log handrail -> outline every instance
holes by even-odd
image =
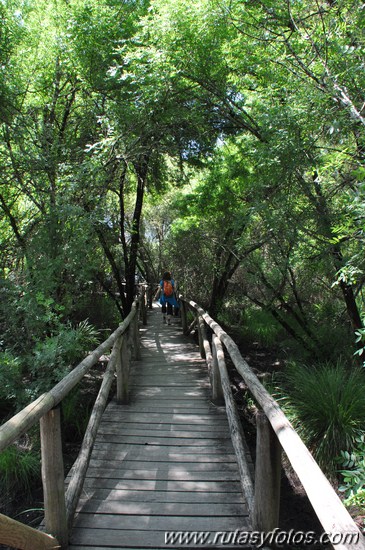
[[[35,549],[40,550],[55,550],[60,548],[58,541],[53,537],[29,526],[21,523],[2,514],[0,514],[0,523],[1,543],[5,545],[11,545],[22,550],[31,550]]]
[[[82,490],[93,447],[96,437],[102,415],[104,411],[114,377],[118,353],[119,340],[117,340],[114,345],[103,379],[100,389],[93,408],[78,456],[69,474],[70,478],[65,497],[66,510],[68,529],[71,529],[76,509]]]
[[[117,387],[123,386],[123,400],[126,401],[128,394],[128,387],[126,376],[129,370],[130,358],[139,358],[138,311],[144,323],[146,318],[146,300],[144,288],[132,305],[131,312],[113,333],[56,385],[27,406],[0,427],[0,453],[39,421],[41,425],[42,445],[42,478],[46,508],[47,496],[58,509],[46,510],[43,528],[47,533],[31,528],[6,516],[0,515],[0,543],[22,550],[35,550],[56,548],[67,549],[69,528],[72,524],[74,515],[85,477],[86,471],[102,413],[105,407],[115,372],[117,373]],[[60,443],[59,414],[54,414],[57,410],[57,406],[82,379],[99,359],[112,349],[107,369],[86,430],[79,455],[71,470],[71,480],[66,494],[65,492],[63,476],[60,484],[60,475],[55,475],[54,470],[46,467],[48,453],[59,455]],[[58,470],[63,470],[62,455],[59,459]],[[47,427],[49,422],[54,423],[51,430]],[[120,361],[129,364],[119,365]],[[51,438],[46,437],[52,431]],[[118,377],[123,377],[122,382]]]
[[[243,493],[245,494],[248,508],[251,514],[254,502],[254,488],[250,470],[246,458],[246,453],[245,440],[242,427],[234,400],[230,385],[230,382],[225,362],[223,348],[220,340],[215,334],[213,338],[214,362],[218,368],[219,372],[220,383],[224,397],[232,442],[237,458],[238,465]]]
[[[344,535],[344,542],[336,543],[335,550],[342,550],[346,549],[365,550],[365,540],[356,524],[344,506],[330,483],[282,410],[277,402],[261,383],[248,364],[243,358],[236,344],[232,339],[209,314],[193,301],[180,296],[180,300],[185,306],[181,309],[184,316],[189,306],[210,328],[216,336],[224,345],[235,367],[266,416],[280,444],[304,488],[314,510],[325,532],[337,536]],[[255,528],[260,530],[260,526],[255,523],[259,514],[257,508],[260,503],[255,501],[255,510],[253,520]],[[183,327],[187,327],[186,318],[182,322]],[[346,543],[346,535],[354,534],[354,538],[348,537]]]

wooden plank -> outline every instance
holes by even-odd
[[[150,530],[144,531],[125,531],[110,529],[96,529],[92,530],[74,529],[69,548],[73,548],[73,544],[77,545],[81,544],[94,545],[98,547],[102,547],[107,549],[114,548],[122,549],[130,548],[134,550],[144,548],[156,550],[166,548],[193,548],[224,548],[230,550],[230,545],[213,545],[214,538],[216,530],[209,534],[211,538],[208,537],[209,545],[202,546],[202,542],[195,544],[191,543],[187,546],[178,546],[174,541],[173,543],[165,542],[165,531],[154,531]],[[240,544],[238,548],[252,548],[247,544]],[[227,532],[229,529],[222,529],[222,532]],[[241,530],[246,531],[244,525]],[[168,531],[173,531],[173,529],[168,529]]]
[[[202,454],[226,456],[227,450],[230,454],[234,451],[228,446],[222,444],[214,446],[202,446],[198,445],[194,446],[188,445],[184,446],[174,445],[153,445],[122,443],[103,443],[96,441],[94,448],[99,449],[106,449],[111,446],[117,451],[127,451],[135,454],[135,456],[142,456],[142,453],[146,452],[148,456],[152,457],[153,455],[166,456],[166,453],[171,454],[179,453],[194,454],[198,456]]]
[[[181,396],[177,399],[170,397],[165,397],[162,399],[156,399],[152,397],[148,399],[135,398],[133,402],[135,406],[133,408],[118,411],[120,413],[108,410],[105,415],[106,419],[126,416],[126,413],[146,414],[163,414],[184,415],[188,414],[200,417],[205,417],[208,421],[214,418],[219,419],[224,419],[227,426],[227,420],[222,409],[215,410],[207,401],[206,397],[202,400],[191,399],[188,397]]]
[[[184,424],[172,426],[168,424],[152,424],[149,428],[142,424],[125,423],[120,431],[116,426],[103,426],[101,433],[104,435],[111,435],[118,434],[122,436],[136,435],[141,436],[181,437],[198,438],[227,438],[227,431],[224,426],[223,428],[212,426],[208,427],[204,426],[194,426],[193,429],[189,429],[190,427]]]
[[[197,504],[207,504],[207,495],[205,492],[185,491],[168,491],[158,490],[152,491],[132,489],[101,489],[93,489],[85,490],[83,497],[80,501],[79,506],[80,510],[85,502],[89,504],[94,501],[101,502],[113,501],[133,503],[131,502],[155,503],[175,503],[180,504],[184,503]],[[236,503],[242,505],[243,511],[245,502],[242,495],[242,490],[235,492],[226,493],[209,491],[209,505],[219,504],[230,506]]]
[[[135,515],[123,515],[123,516],[111,514],[88,514],[80,513],[75,516],[74,528],[86,528],[94,530],[117,530],[120,532],[127,530],[134,530],[138,533],[144,530],[161,531],[191,531],[192,517],[176,516],[162,516],[138,515],[137,520]],[[242,527],[248,524],[247,516],[232,516],[228,515],[209,517],[211,516],[194,516],[194,531],[211,531],[234,530],[239,525]]]
[[[187,430],[175,428],[176,429],[168,429],[168,424],[163,426],[156,426],[153,428],[147,429],[142,427],[138,428],[133,426],[120,429],[116,427],[104,426],[100,429],[100,435],[118,435],[122,437],[137,436],[146,438],[161,437],[188,438],[201,439],[228,439],[227,434],[227,430],[219,430],[217,427],[213,426],[209,429],[201,430],[203,429],[195,426],[195,430]]]
[[[172,384],[167,383],[166,378],[163,383],[159,383],[158,380],[154,379],[153,384],[131,384],[131,391],[136,393],[142,391],[149,390],[150,392],[155,391],[161,392],[161,395],[165,395],[165,393],[168,398],[168,391],[172,392],[178,397],[185,394],[185,392],[197,392],[199,389],[199,392],[204,399],[206,397],[209,386],[206,380],[201,382],[198,378],[194,378],[187,382],[186,379],[184,384],[170,383]]]
[[[120,460],[110,457],[106,460],[105,456],[103,460],[93,459],[90,462],[90,467],[102,469],[103,468],[114,468],[120,470],[128,470],[135,469],[152,470],[163,469],[171,471],[179,471],[187,469],[192,472],[207,471],[237,471],[235,460],[222,462],[215,461],[195,462],[191,460],[171,463],[171,461],[167,461],[166,457],[163,457],[158,461],[145,460],[136,458],[135,460]]]
[[[179,379],[188,378],[202,380],[204,376],[207,372],[207,368],[199,363],[179,364],[176,362],[172,364],[161,362],[155,362],[145,358],[144,364],[136,367],[132,366],[130,377],[132,381],[141,381],[144,382],[151,377],[161,378],[165,375],[168,380],[175,376]]]
[[[104,469],[90,467],[88,470],[88,477],[94,477],[98,479],[106,479],[123,480],[132,479],[145,480],[168,481],[176,480],[181,481],[237,481],[240,479],[237,471],[205,471],[173,470],[159,468],[144,470],[132,469],[124,470],[117,468],[102,468]]]
[[[225,411],[221,409],[214,410],[209,404],[203,404],[199,402],[192,402],[188,399],[181,399],[177,400],[167,399],[162,400],[134,401],[135,406],[128,409],[119,410],[119,413],[108,410],[104,413],[104,420],[113,420],[125,417],[128,418],[127,413],[150,414],[159,414],[157,413],[174,415],[179,414],[194,414],[199,417],[204,416],[213,420],[212,416],[220,421],[223,420],[227,426],[227,420],[225,416]]]
[[[198,372],[205,372],[207,369],[205,362],[200,359],[195,358],[195,361],[180,361],[175,360],[171,363],[171,356],[167,358],[161,356],[157,356],[149,355],[151,356],[144,355],[142,362],[134,363],[132,367],[132,375],[135,373],[140,373],[145,371],[146,368],[147,371],[157,370],[164,367],[167,373],[173,371],[177,372],[181,371],[190,372],[194,374]],[[180,347],[183,348],[183,343]]]
[[[120,427],[120,431],[116,430],[116,425],[111,423],[116,421],[108,421],[103,424],[100,429],[102,434],[112,434],[115,432],[122,435],[124,431],[132,433],[135,427],[135,436],[142,431],[149,432],[149,430],[156,431],[165,431],[170,433],[170,436],[177,432],[191,432],[204,433],[208,438],[210,434],[216,434],[221,433],[224,440],[229,432],[229,430],[226,423],[220,423],[218,419],[216,423],[211,420],[208,422],[195,423],[191,424],[181,421],[177,422],[171,417],[161,416],[160,420],[154,419],[149,425],[146,421],[146,418],[142,418],[140,422],[136,416],[128,419],[122,419],[117,422]]]
[[[155,367],[151,367],[151,365],[146,365],[143,370],[134,371],[131,375],[130,379],[133,384],[143,383],[144,386],[147,383],[151,383],[162,380],[166,386],[166,384],[171,384],[175,382],[184,385],[186,385],[187,380],[205,382],[207,372],[203,370],[198,366],[191,366],[188,368],[182,368],[180,365],[178,368],[172,367],[169,368],[165,366]]]
[[[232,517],[244,517],[243,512],[244,508],[241,502],[237,503],[206,503],[187,502],[189,503],[173,502],[125,502],[121,500],[98,500],[94,499],[91,501],[86,501],[80,505],[80,512],[90,514],[92,513],[105,514],[144,516],[174,516],[178,517],[182,516],[187,517],[206,517],[225,516],[228,514]]]
[[[207,453],[169,452],[168,456],[153,448],[149,448],[149,453],[138,452],[138,449],[132,450],[120,450],[100,448],[95,447],[93,453],[93,458],[100,459],[127,461],[133,462],[134,461],[143,460],[148,462],[155,461],[164,462],[168,461],[173,464],[180,463],[189,463],[199,465],[199,464],[220,463],[227,464],[231,463],[236,464],[236,458],[234,452],[228,453],[212,453],[209,449]]]
[[[209,439],[201,439],[187,438],[183,439],[181,438],[167,437],[163,438],[159,437],[154,437],[122,436],[122,437],[109,435],[105,436],[100,435],[98,439],[99,443],[103,441],[117,445],[134,445],[158,447],[162,447],[180,449],[186,447],[190,449],[195,447],[211,449],[221,449],[222,452],[225,452],[225,446],[231,442],[227,439],[225,442],[222,438],[216,439],[213,438]]]
[[[111,422],[118,422],[120,426],[128,422],[143,424],[146,423],[165,424],[197,426],[213,426],[217,425],[221,427],[228,427],[226,420],[222,417],[203,414],[190,414],[189,412],[183,413],[179,412],[174,414],[167,411],[159,412],[139,412],[133,411],[129,414],[121,414],[120,417],[111,417],[107,416],[104,420],[106,423]]]
[[[170,399],[185,397],[189,397],[191,400],[196,399],[200,399],[203,397],[208,397],[209,393],[205,389],[201,388],[197,388],[193,389],[189,388],[176,389],[153,387],[149,388],[141,388],[137,390],[131,389],[130,396],[131,399],[140,397],[147,398],[163,399],[164,397],[168,397]]]
[[[215,424],[217,420],[211,414],[209,415],[190,414],[189,412],[185,413],[178,413],[174,414],[169,412],[163,413],[144,413],[134,412],[133,421],[140,421],[147,422],[153,420],[159,420],[165,418],[169,418],[173,419],[174,423],[180,423],[178,422],[193,424],[206,424],[210,422],[211,424]],[[117,419],[121,421],[132,418],[126,413],[122,413]],[[108,418],[108,415],[105,417]]]
[[[166,368],[161,368],[157,370],[153,368],[150,371],[148,367],[144,371],[131,375],[130,381],[133,386],[161,385],[168,386],[172,385],[181,386],[186,386],[192,383],[206,385],[207,382],[206,377],[207,373],[200,370],[194,372],[193,369],[186,371],[171,369],[171,372],[165,372]]]
[[[194,414],[198,416],[204,415],[210,417],[212,423],[212,413],[216,421],[227,425],[227,422],[223,411],[212,412],[212,409],[202,406],[198,403],[194,403],[192,404],[190,400],[182,401],[177,404],[175,400],[157,400],[159,401],[154,400],[139,406],[139,402],[136,402],[136,407],[125,412],[140,414],[146,414],[150,417],[151,414],[160,414],[162,419],[164,414],[168,415],[172,418],[177,414]],[[129,420],[130,417],[122,411],[120,411],[120,416],[113,412],[109,411],[103,415],[104,422],[113,421],[118,421]],[[146,422],[154,420],[150,418]]]
[[[222,493],[241,492],[240,482],[228,481],[223,482],[219,481],[181,481],[175,480],[171,481],[161,480],[143,480],[139,479],[135,480],[99,479],[86,477],[84,485],[84,489],[97,488],[120,490],[128,490],[132,489],[137,490],[152,491],[156,490],[175,491],[189,491],[204,492],[209,499],[209,492]]]
[[[117,431],[119,426],[119,433],[129,432],[134,431],[136,434],[143,431],[147,432],[151,430],[160,431],[166,431],[174,433],[179,432],[184,433],[184,432],[200,434],[208,434],[210,433],[226,435],[228,428],[225,424],[215,424],[215,423],[208,425],[204,423],[200,425],[180,424],[158,421],[155,423],[139,423],[128,421],[123,422],[121,429],[120,427],[121,423],[119,421],[109,420],[111,421],[104,422],[102,428],[101,426],[102,433],[112,433]]]
[[[164,407],[156,401],[156,407],[152,406],[148,409],[142,410],[131,410],[130,413],[121,411],[120,416],[116,415],[104,414],[103,421],[106,425],[113,422],[119,425],[127,423],[152,424],[186,425],[190,427],[195,425],[206,426],[212,426],[217,425],[221,428],[228,427],[227,420],[222,413],[217,414],[207,409],[193,410],[189,407],[176,409],[170,409],[164,403]]]
[[[121,411],[120,415],[104,415],[103,421],[107,425],[112,422],[116,423],[121,426],[125,423],[143,423],[176,425],[181,424],[189,425],[212,426],[218,425],[220,428],[224,427],[229,428],[226,418],[220,414],[216,414],[212,411],[202,410],[200,412],[194,413],[188,408],[183,411],[181,410],[175,413],[165,409],[156,412],[153,408],[151,411],[140,411],[136,410],[123,412]]]

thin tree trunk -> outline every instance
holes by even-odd
[[[330,243],[333,236],[331,218],[327,203],[322,191],[318,175],[315,171],[313,174],[313,180],[314,194],[310,189],[308,184],[302,176],[298,174],[298,178],[301,183],[306,195],[314,206],[318,215],[318,224],[321,228],[323,234]],[[354,330],[364,327],[363,326],[357,305],[352,285],[340,279],[339,285],[342,292],[348,315]],[[334,267],[337,273],[343,268],[344,264],[340,244],[330,244],[329,249],[331,253]]]
[[[133,303],[135,291],[135,278],[140,238],[140,227],[144,195],[147,177],[149,157],[146,153],[134,165],[137,177],[137,184],[135,205],[131,229],[131,236],[129,252],[129,257],[125,258],[126,266],[126,311],[129,312]]]

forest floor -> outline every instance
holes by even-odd
[[[284,457],[282,473],[280,521],[279,528],[287,533],[291,530],[303,532],[313,531],[318,535],[323,531],[299,480]],[[30,494],[22,493],[16,496],[12,494],[0,494],[0,512],[36,528],[43,518],[43,497],[40,479],[38,485],[33,486]],[[228,362],[228,367],[233,389],[247,440],[252,456],[254,456],[256,439],[254,415],[254,408],[247,405],[245,386],[241,378]],[[264,349],[254,344],[241,350],[243,356],[259,378],[270,376],[273,372],[282,370],[283,363],[272,350]],[[85,385],[82,389],[82,402],[93,402],[100,386],[100,381],[103,370],[100,365],[93,369]],[[65,472],[68,472],[77,456],[81,442],[79,437],[74,433],[65,438],[64,445],[65,454],[64,459]],[[360,529],[363,518],[357,515],[357,511],[353,509],[352,514]],[[8,547],[0,545],[1,550]],[[306,548],[316,548],[314,545]]]

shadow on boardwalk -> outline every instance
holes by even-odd
[[[176,531],[203,532],[209,534],[206,547],[215,548],[220,546],[210,544],[218,532],[246,531],[249,527],[247,508],[242,495],[238,472],[224,408],[217,408],[210,401],[210,390],[205,362],[201,359],[196,344],[181,334],[181,327],[163,325],[158,307],[149,314],[148,325],[141,330],[141,360],[132,364],[130,401],[129,405],[119,405],[113,400],[106,409],[94,448],[71,537],[70,550],[96,550],[138,548],[203,548],[202,543],[181,545],[176,541],[166,542],[165,533]]]

